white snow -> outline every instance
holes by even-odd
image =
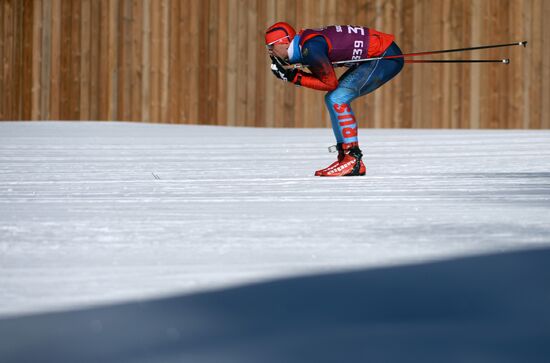
[[[333,142],[331,129],[265,129],[99,122],[0,122],[0,317],[144,299],[151,297],[200,291],[287,276],[425,261],[451,257],[550,245],[550,131],[424,130],[361,130],[360,139],[367,168],[366,177],[344,178],[317,178],[312,172],[331,163],[336,156],[325,151]]]

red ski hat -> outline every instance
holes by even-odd
[[[292,40],[296,34],[294,28],[289,24],[285,22],[277,22],[271,26],[266,30],[265,39],[266,45],[272,45],[278,43],[289,44]]]

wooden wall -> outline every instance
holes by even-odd
[[[446,128],[550,128],[550,0],[198,0],[0,0],[0,120],[131,120],[135,121],[281,127],[324,127],[330,125],[321,92],[295,87],[278,81],[271,75],[263,41],[264,29],[280,19],[295,24],[297,28],[339,23],[365,25],[394,34],[403,51],[408,52],[528,40],[529,48],[518,47],[458,54],[442,57],[511,57],[511,65],[409,64],[398,77],[375,93],[359,99],[353,105],[362,127]]]

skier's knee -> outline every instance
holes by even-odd
[[[329,108],[332,107],[333,101],[333,95],[334,91],[330,91],[325,94],[325,103]]]
[[[325,96],[325,103],[330,107],[335,104],[345,104],[350,102],[352,97],[348,96],[347,92],[344,92],[340,89],[336,89],[336,90],[328,92]]]

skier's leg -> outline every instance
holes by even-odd
[[[350,104],[355,98],[373,91],[388,81],[400,72],[403,66],[403,58],[389,60],[368,62],[350,69],[340,78],[338,88],[325,96],[325,102],[331,118],[332,126],[336,138],[339,153],[338,160],[325,169],[318,170],[314,175],[325,176],[364,175],[366,170],[362,160],[362,153],[358,146],[357,123]],[[397,55],[401,53],[397,45],[393,43],[386,51],[385,55]]]
[[[325,97],[325,101],[331,120],[333,130],[337,143],[342,144],[357,143],[357,125],[355,120],[355,116],[350,105],[351,101],[359,95],[358,90],[354,90],[349,88],[339,86],[338,88],[333,91],[327,93]]]
[[[404,58],[393,58],[376,61],[380,63],[371,70],[366,70],[362,72],[370,74],[365,77],[364,81],[360,88],[359,93],[361,96],[372,92],[396,76],[402,69],[404,65]],[[399,55],[402,54],[398,46],[393,42],[384,53],[385,56]]]
[[[343,75],[340,80],[346,80],[339,83],[337,89],[328,93],[325,97],[325,102],[331,118],[333,130],[337,141],[337,148],[339,153],[338,160],[324,169],[318,170],[314,175],[321,176],[335,176],[364,175],[366,171],[364,164],[361,159],[362,155],[358,145],[357,127],[357,123],[352,109],[350,103],[360,95],[360,87],[357,83],[362,79],[354,77],[354,69],[351,69]]]
[[[350,104],[355,98],[372,92],[387,82],[394,77],[402,70],[404,63],[403,58],[379,60],[365,63],[350,69],[340,78],[338,88],[326,94],[325,101],[331,120],[333,130],[337,143],[348,144],[358,144],[358,132],[356,120]],[[402,50],[393,42],[383,55],[400,55]]]

